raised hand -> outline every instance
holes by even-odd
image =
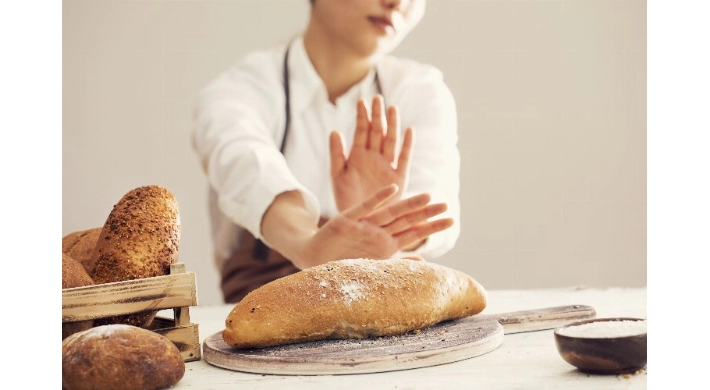
[[[450,218],[428,221],[428,219],[446,211],[446,204],[429,204],[432,198],[427,194],[421,194],[386,205],[388,201],[398,193],[398,186],[390,185],[381,189],[369,198],[332,218],[308,239],[297,265],[304,268],[334,260],[352,258],[386,259],[391,257],[399,251],[436,233],[452,226],[454,221]]]
[[[346,156],[344,142],[340,133],[334,130],[330,135],[331,175],[335,200],[338,210],[342,212],[365,200],[383,186],[394,182],[400,190],[387,202],[396,201],[401,195],[401,191],[406,185],[413,141],[413,130],[410,126],[404,131],[401,149],[397,154],[400,123],[397,108],[391,105],[385,114],[384,101],[381,95],[376,95],[372,102],[372,119],[370,120],[365,102],[361,98],[357,104],[356,128],[350,153]]]

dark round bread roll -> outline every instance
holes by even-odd
[[[85,331],[74,334],[62,342],[62,390],[98,389],[106,390],[121,389],[150,390],[171,387],[181,380],[185,371],[185,364],[177,347],[166,337],[145,329],[123,324],[115,324],[95,327]]]
[[[95,259],[92,256],[102,229],[102,227],[97,227],[91,229],[74,232],[63,237],[62,242],[62,252],[68,255],[81,264],[89,274],[93,271]]]
[[[161,186],[150,185],[133,189],[124,195],[113,208],[103,227],[93,254],[95,264],[91,275],[95,283],[100,284],[166,275],[170,273],[170,266],[177,261],[181,228],[177,201],[172,193]],[[156,315],[155,311],[94,320],[96,325],[119,323],[142,327],[148,327]]]
[[[82,287],[95,284],[92,279],[81,264],[68,255],[62,253],[62,288]],[[79,332],[89,329],[93,326],[93,320],[84,320],[86,321],[66,322],[62,322],[62,340],[73,334]]]

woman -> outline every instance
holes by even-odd
[[[458,183],[459,162],[455,103],[437,68],[388,55],[421,20],[426,5],[424,0],[314,0],[306,31],[283,46],[251,53],[204,88],[196,104],[193,143],[210,184],[210,205],[216,260],[222,276],[222,286],[225,302],[235,302],[260,285],[302,269],[332,260],[364,257],[377,259],[395,257],[434,258],[453,248],[460,231],[454,220],[459,216]],[[349,151],[344,140],[353,140]],[[402,133],[400,123],[408,126]]]

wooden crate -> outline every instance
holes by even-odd
[[[194,272],[186,272],[184,263],[176,263],[171,266],[170,275],[73,288],[62,289],[62,322],[70,322],[130,314],[146,311],[161,311],[151,325],[150,330],[165,336],[176,345],[185,361],[201,360],[201,349],[198,325],[190,322],[189,307],[197,305],[196,281]],[[173,311],[173,318],[163,317],[164,310]]]

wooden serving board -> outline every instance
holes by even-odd
[[[578,320],[593,318],[597,315],[592,307],[581,305],[574,305],[491,315],[479,315],[452,321],[446,321],[420,331],[406,333],[402,335],[363,339],[327,340],[278,346],[260,349],[239,349],[231,347],[223,341],[221,331],[209,336],[203,343],[203,358],[212,365],[231,370],[263,374],[294,375],[327,375],[372,373],[419,368],[449,363],[474,357],[493,351],[501,345],[505,334],[550,329]]]

